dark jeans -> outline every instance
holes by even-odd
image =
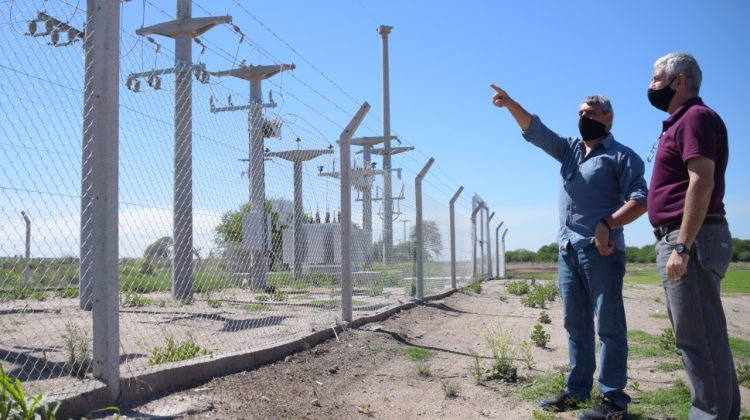
[[[677,347],[682,351],[682,360],[690,381],[692,405],[689,419],[738,419],[740,410],[740,394],[732,354],[730,349],[725,317],[720,295],[720,282],[727,270],[732,252],[731,234],[726,224],[705,224],[700,230],[691,250],[686,274],[674,283],[666,279],[665,267],[674,247],[679,231],[670,232],[656,244],[657,266],[664,287],[669,315],[675,334]]]
[[[597,331],[601,342],[600,365],[598,383],[601,393],[611,398],[613,402],[623,408],[627,408],[631,398],[624,392],[627,381],[627,328],[622,293],[623,279],[625,268],[625,255],[622,250],[608,256],[601,256],[595,246],[591,245],[578,251],[569,245],[559,258],[559,282],[564,310],[564,325],[568,335],[569,358],[571,370],[566,379],[567,391],[580,399],[589,399],[593,384],[593,375],[596,367],[595,332]],[[593,324],[596,316],[596,331]]]

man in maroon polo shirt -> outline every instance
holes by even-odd
[[[653,106],[670,114],[664,122],[655,157],[647,204],[649,218],[658,240],[656,247],[658,270],[665,290],[666,300],[678,347],[682,353],[682,360],[690,381],[692,407],[689,415],[691,419],[738,419],[740,410],[740,396],[720,293],[720,283],[726,272],[732,253],[732,241],[725,215],[723,200],[728,152],[727,129],[717,113],[705,105],[698,95],[702,78],[700,67],[694,57],[686,53],[669,53],[655,62],[653,77],[648,90],[648,99]]]

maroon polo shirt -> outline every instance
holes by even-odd
[[[649,220],[654,227],[682,219],[689,179],[687,163],[691,158],[705,157],[715,161],[714,186],[707,214],[725,214],[723,199],[725,188],[725,173],[728,157],[728,139],[726,127],[718,114],[703,103],[700,97],[695,97],[688,100],[671,114],[663,123],[663,131],[660,137],[650,184],[647,203]]]

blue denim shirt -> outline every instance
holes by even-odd
[[[642,159],[629,148],[616,141],[611,133],[585,157],[585,145],[582,140],[562,137],[553,132],[542,123],[538,116],[534,115],[528,129],[523,132],[523,137],[529,142],[540,148],[561,163],[561,183],[559,203],[560,226],[558,238],[559,249],[563,252],[569,242],[577,251],[593,243],[595,228],[602,217],[609,217],[618,209],[628,201],[633,200],[645,206],[647,198],[647,189],[644,177],[645,168]],[[623,228],[616,228],[610,235],[616,249],[625,251]]]

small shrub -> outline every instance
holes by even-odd
[[[72,287],[67,287],[57,291],[57,296],[61,298],[75,298],[79,296],[79,292],[78,288]]]
[[[288,293],[283,291],[277,290],[273,293],[273,300],[279,302],[286,302],[288,299]]]
[[[1,364],[0,366],[0,418],[5,419],[33,419],[37,418],[46,419],[54,419],[60,404],[59,402],[54,408],[50,409],[47,403],[46,393],[42,393],[37,396],[27,396],[20,381],[6,375]]]
[[[499,296],[499,300],[504,303],[507,303],[508,301],[508,296],[504,294]]]
[[[477,384],[481,383],[482,379],[482,372],[481,368],[480,355],[471,349],[470,353],[473,359],[472,370],[471,368],[472,377],[474,377]]]
[[[552,321],[549,315],[546,311],[542,311],[538,319],[541,324],[551,324]]]
[[[242,306],[243,309],[249,312],[253,312],[262,311],[270,309],[270,305],[263,303],[249,303]]]
[[[422,348],[416,347],[401,348],[401,352],[407,357],[415,361],[420,361],[425,360],[432,356],[432,352],[428,350]]]
[[[123,300],[122,305],[124,307],[142,307],[148,305],[152,303],[150,299],[146,297],[139,293],[135,293],[127,292]]]
[[[186,295],[188,296],[181,297],[179,300],[182,305],[191,305],[194,303],[195,299],[193,295]]]
[[[536,346],[541,348],[545,348],[550,339],[550,333],[545,332],[541,324],[536,324],[533,331],[531,335],[531,340]]]
[[[209,350],[200,348],[195,342],[191,334],[188,334],[186,340],[178,343],[173,336],[168,336],[164,347],[154,347],[147,363],[150,367],[151,366],[172,362],[187,360],[200,356],[211,355]]]
[[[46,298],[46,293],[42,290],[34,290],[31,295],[31,299],[32,298],[37,301],[44,301]]]
[[[207,305],[211,308],[215,309],[221,307],[222,305],[222,301],[218,299],[207,299]]]
[[[557,417],[555,413],[551,411],[539,410],[536,410],[536,409],[532,411],[532,419],[535,420],[555,420]]]
[[[482,292],[482,286],[480,282],[476,280],[473,280],[467,287],[468,290],[476,294],[481,294]]]
[[[431,370],[429,364],[423,361],[420,361],[416,363],[416,373],[421,377],[430,377],[431,375]]]
[[[529,290],[529,286],[527,282],[522,280],[518,280],[516,281],[512,281],[506,284],[506,288],[509,293],[515,295],[519,295],[518,296],[527,294]]]
[[[512,343],[512,336],[508,333],[503,333],[497,325],[490,324],[483,329],[481,335],[492,351],[492,357],[493,359],[491,367],[486,370],[484,375],[485,379],[506,382],[517,382],[518,378],[517,373],[517,367],[515,364],[515,350]]]
[[[67,354],[67,365],[70,375],[82,378],[87,373],[92,361],[92,351],[87,334],[81,329],[72,324],[67,324],[65,333],[63,337]]]
[[[559,287],[553,283],[548,283],[537,286],[539,293],[543,296],[546,301],[550,302],[554,302],[560,293]]]
[[[659,338],[659,346],[660,348],[669,352],[680,353],[676,346],[676,342],[674,332],[672,328],[664,328]]]
[[[460,385],[456,382],[448,380],[444,380],[446,381],[441,381],[441,383],[445,397],[451,399],[455,398],[459,395],[460,389]]]
[[[262,294],[263,295],[259,295],[255,296],[255,300],[259,302],[265,302],[270,300],[270,298],[268,295]]]
[[[526,340],[524,340],[519,344],[519,348],[521,353],[521,359],[525,367],[529,370],[533,369],[535,362],[532,350],[532,343]]]
[[[527,295],[521,299],[521,303],[525,306],[532,308],[540,308],[544,309],[546,300],[547,292],[544,286],[534,286],[528,290]]]
[[[738,381],[743,387],[750,388],[750,364],[746,363],[739,363],[736,369],[736,372]]]

